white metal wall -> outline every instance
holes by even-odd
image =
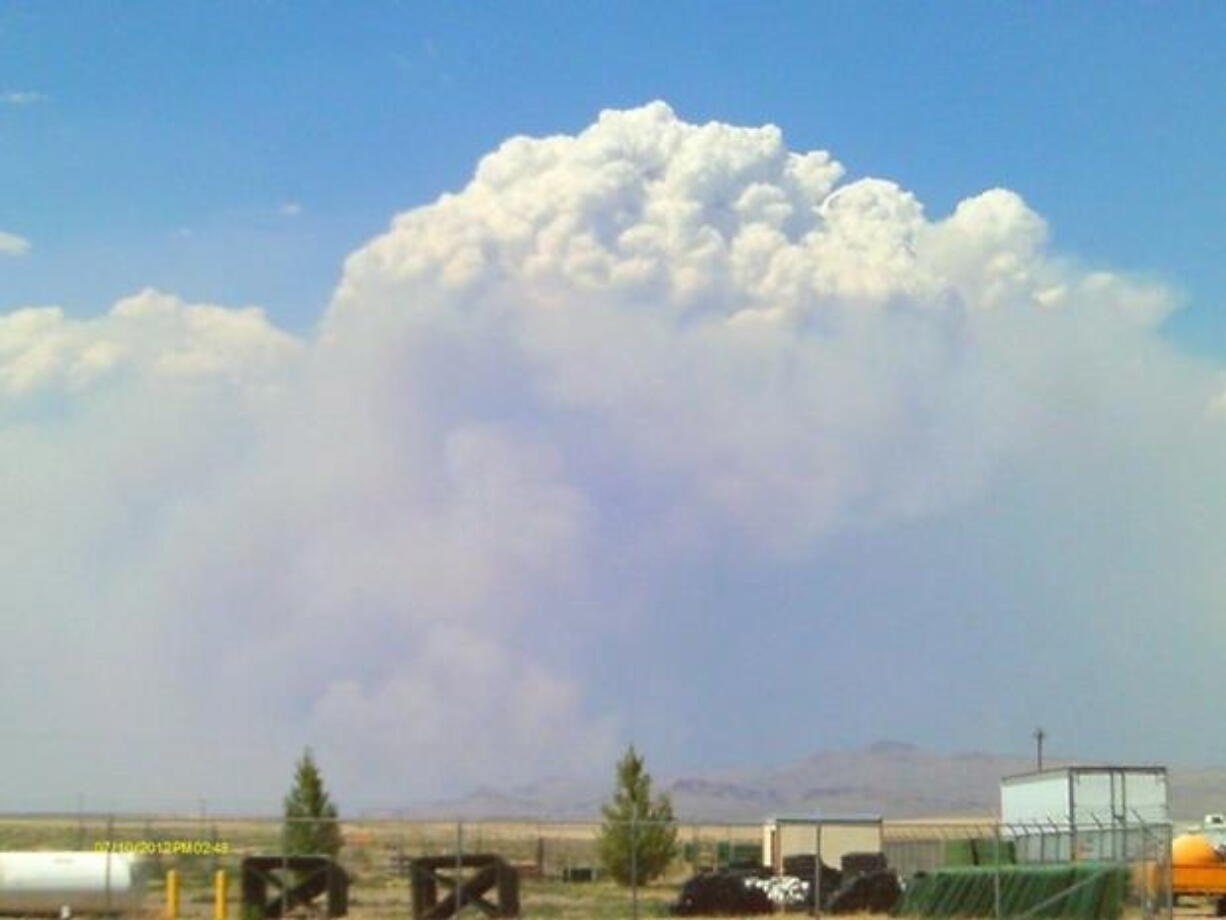
[[[1065,771],[1054,771],[1025,777],[1016,777],[1003,780],[1001,786],[1001,819],[1004,824],[1026,824],[1038,822],[1054,822],[1067,825],[1071,819],[1070,809],[1069,776]]]
[[[1008,835],[1015,840],[1020,861],[1083,860],[1118,860],[1128,858],[1144,844],[1135,828],[1141,825],[1168,823],[1166,774],[1160,770],[1119,767],[1096,767],[1047,771],[1001,781],[1001,816]],[[1044,826],[1051,828],[1051,834],[1036,830]]]

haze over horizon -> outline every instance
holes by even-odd
[[[298,13],[191,8],[178,23],[152,3],[78,15],[16,2],[0,15],[0,484],[4,649],[0,665],[0,736],[22,754],[7,770],[0,810],[168,803],[279,801],[300,750],[311,744],[340,803],[424,802],[556,775],[601,780],[631,740],[659,775],[769,765],[894,737],[928,750],[1029,756],[1032,728],[1043,724],[1058,749],[1089,760],[1211,764],[1222,757],[1211,732],[1225,651],[1226,359],[1220,196],[1226,184],[1211,86],[1223,14],[1144,5],[1111,17],[1044,3],[956,22],[927,11],[889,15],[838,3],[840,30],[794,4],[807,25],[738,11],[739,31],[683,4],[657,14],[696,27],[689,44],[650,24],[646,3],[608,16],[639,31],[638,45],[566,10],[534,6],[557,30],[552,43],[512,16],[378,6],[382,16],[303,3]],[[1179,98],[1187,108],[1134,110],[1130,102]],[[1077,40],[1091,21],[1104,40],[1086,55]]]
[[[754,823],[779,815],[879,815],[889,821],[985,819],[998,813],[1001,778],[1029,773],[1035,769],[1034,757],[974,751],[941,752],[897,740],[883,739],[856,749],[814,751],[793,761],[746,764],[736,768],[652,772],[654,790],[668,794],[678,819],[684,823]],[[514,785],[488,783],[437,799],[354,800],[342,804],[342,820],[475,821],[597,821],[612,788],[612,768],[604,776],[542,775]],[[43,808],[6,808],[6,814],[173,816],[186,820],[277,819],[283,803],[275,797],[259,800],[229,798],[159,803],[147,801],[118,802],[82,796],[72,802],[51,803]],[[1190,822],[1221,808],[1221,790],[1226,787],[1226,767],[1188,764],[1106,763],[1045,751],[1044,768],[1163,766],[1167,769],[1170,813],[1175,823]]]

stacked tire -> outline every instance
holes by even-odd
[[[740,916],[772,913],[774,908],[765,891],[746,884],[746,874],[726,872],[703,872],[693,877],[684,884],[677,901],[669,909],[674,916]]]

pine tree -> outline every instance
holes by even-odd
[[[615,880],[623,885],[642,884],[663,874],[676,854],[676,825],[671,803],[667,794],[662,794],[652,801],[651,778],[644,768],[644,760],[631,745],[617,766],[617,785],[612,799],[602,807],[604,820],[599,841],[600,858],[605,871]]]
[[[343,846],[336,806],[332,803],[324,786],[321,775],[308,746],[297,764],[293,788],[284,800],[286,853],[292,855],[323,855],[335,857]]]

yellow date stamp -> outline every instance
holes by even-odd
[[[142,839],[138,840],[94,840],[93,848],[95,852],[104,852],[143,855],[228,855],[231,851],[229,842],[225,841],[194,839]]]

